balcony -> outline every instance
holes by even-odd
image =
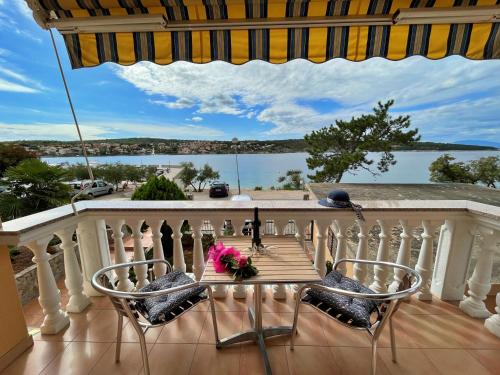
[[[191,202],[86,201],[76,204],[77,215],[67,206],[4,223],[0,235],[0,245],[24,245],[33,251],[38,268],[39,300],[24,306],[19,315],[23,312],[35,344],[16,359],[4,372],[8,374],[107,373],[141,373],[140,350],[132,327],[125,326],[121,364],[114,364],[113,354],[116,331],[116,314],[106,298],[98,296],[89,283],[95,271],[113,262],[120,263],[129,258],[122,241],[124,224],[132,229],[135,260],[144,259],[141,228],[144,221],[151,227],[155,257],[162,258],[160,227],[164,220],[173,228],[173,264],[176,269],[186,270],[186,261],[181,238],[181,228],[186,219],[191,226],[194,240],[192,273],[195,278],[200,278],[204,268],[202,236],[208,225],[218,238],[224,240],[224,221],[231,220],[237,234],[241,233],[245,220],[251,218],[253,207],[258,205],[263,219],[273,223],[263,241],[270,243],[285,240],[301,242],[320,274],[326,274],[326,260],[354,256],[359,259],[375,258],[412,266],[420,272],[425,282],[419,293],[404,303],[395,316],[399,358],[398,364],[391,363],[388,337],[382,338],[378,374],[423,373],[498,373],[500,366],[500,299],[491,294],[494,257],[499,252],[500,232],[500,208],[468,201],[362,201],[366,222],[355,221],[351,211],[320,208],[315,201]],[[152,373],[173,374],[262,374],[258,346],[247,344],[217,351],[215,347],[208,315],[208,302],[163,328],[150,331],[147,336]],[[368,373],[370,365],[369,341],[365,333],[348,330],[305,306],[295,351],[289,351],[289,338],[278,338],[267,342],[274,371],[278,374]],[[233,290],[221,286],[214,288],[221,336],[227,336],[250,324],[245,310],[252,297],[252,290],[238,287]],[[287,324],[291,320],[295,285],[269,287],[266,292],[264,318],[269,323]],[[378,269],[357,268],[343,270],[368,284],[376,277],[371,287],[382,290],[398,280],[399,274]],[[46,248],[55,233],[60,239],[65,258],[65,280],[56,281],[48,265]],[[335,245],[330,254],[328,233],[334,233]],[[310,221],[314,222],[312,237],[306,241]],[[400,235],[397,243],[390,242],[393,231]],[[109,248],[108,230],[112,232],[113,252]],[[80,254],[81,268],[75,253],[76,248]],[[30,339],[20,338],[27,348]],[[375,238],[369,230],[378,227]],[[353,230],[358,240],[352,244]],[[415,235],[419,241],[415,250]]]

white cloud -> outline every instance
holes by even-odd
[[[191,121],[195,122],[199,122],[203,121],[203,118],[199,116],[195,116],[191,118]]]
[[[21,93],[37,93],[46,88],[43,85],[21,73],[19,73],[13,70],[0,66],[0,91],[14,92]],[[19,82],[13,82],[12,80],[17,81]],[[0,62],[2,64],[5,62]]]
[[[498,98],[500,94],[500,80],[494,79],[500,69],[500,61],[470,61],[457,56],[433,62],[418,56],[400,61],[390,61],[377,58],[355,63],[340,59],[321,64],[315,64],[302,60],[297,60],[281,65],[276,65],[255,61],[239,66],[218,62],[201,65],[179,62],[166,66],[160,66],[149,63],[140,63],[130,67],[114,67],[117,75],[153,97],[152,101],[172,109],[196,107],[196,113],[216,113],[256,119],[273,127],[268,133],[275,135],[300,135],[331,123],[335,120],[370,111],[377,101],[384,101],[392,98],[396,100],[395,110],[409,112],[416,117],[414,123],[419,124],[426,109],[430,107],[452,106],[467,97],[481,97]],[[428,126],[421,129],[444,128],[446,124],[456,122],[451,111],[447,111],[447,116],[439,119],[440,123],[432,123],[433,118],[429,118]],[[500,117],[498,109],[489,114],[496,118]]]
[[[14,92],[19,93],[37,93],[40,91],[39,90],[20,84],[3,79],[0,76],[0,91]]]
[[[30,19],[32,19],[33,15],[32,11],[27,4],[25,0],[14,0],[13,3],[19,13],[24,16]]]
[[[185,138],[194,139],[205,139],[221,137],[224,133],[215,129],[196,125],[156,124],[132,122],[126,122],[104,123],[94,122],[92,123],[82,123],[80,126],[84,139],[115,138],[123,137],[124,133],[131,137]],[[0,141],[17,140],[53,139],[64,140],[77,140],[77,133],[73,124],[69,123],[42,123],[14,124],[0,123]],[[49,127],[51,132],[46,132]]]

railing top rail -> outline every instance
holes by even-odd
[[[76,202],[76,208],[79,216],[74,216],[73,211],[70,205],[63,206],[3,223],[3,227],[0,231],[0,243],[7,243],[8,237],[15,238],[25,233],[45,227],[57,225],[64,221],[64,226],[73,225],[85,218],[106,213],[113,216],[126,212],[143,213],[147,215],[160,215],[165,212],[176,213],[208,212],[220,214],[225,212],[232,213],[240,211],[251,213],[254,207],[259,207],[264,216],[268,213],[290,212],[316,214],[323,216],[328,212],[336,212],[340,216],[349,215],[352,211],[348,209],[333,209],[322,206],[315,200],[304,201],[294,200],[230,201],[137,201],[95,200]],[[463,200],[378,200],[376,201],[359,201],[367,215],[371,213],[410,212],[420,213],[425,212],[439,212],[474,213],[495,220],[500,220],[500,207]]]

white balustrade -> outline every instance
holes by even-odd
[[[341,220],[334,220],[333,223],[334,233],[337,240],[337,245],[335,255],[335,261],[347,258],[347,251],[346,230],[349,224],[347,221]],[[344,263],[340,263],[336,270],[344,275],[345,275],[347,271],[347,265]]]
[[[402,231],[400,235],[401,240],[396,262],[398,265],[409,266],[410,264],[411,251],[412,233],[412,227],[405,218],[399,221]],[[398,290],[404,277],[406,273],[405,271],[399,268],[394,268],[394,280],[388,288],[390,292],[394,292]]]
[[[389,261],[389,239],[391,227],[391,223],[384,220],[379,219],[377,222],[380,228],[379,239],[379,244],[376,261]],[[370,286],[370,288],[379,293],[383,293],[387,291],[387,282],[389,270],[387,267],[375,265],[374,270],[374,282]]]
[[[122,228],[126,221],[122,219],[118,219],[110,222],[113,233],[114,246],[115,264],[126,263],[130,261],[127,257],[123,241],[123,235]],[[117,289],[121,291],[130,291],[134,289],[134,285],[129,279],[129,268],[125,267],[121,267],[115,271],[118,279]]]
[[[153,249],[153,258],[156,259],[164,260],[164,252],[162,242],[161,240],[162,238],[161,228],[164,222],[164,219],[156,219],[149,222],[152,231]],[[163,276],[166,272],[166,266],[163,262],[158,262],[153,265],[153,271],[156,277]]]
[[[144,223],[144,220],[141,219],[131,224],[132,231],[134,244],[134,261],[142,261],[146,260],[145,255],[144,248],[142,240],[143,236],[142,230],[141,230]],[[139,290],[148,284],[149,284],[148,278],[148,265],[135,265],[134,270],[137,280],[136,285],[136,289]]]
[[[66,313],[61,310],[61,296],[49,263],[49,255],[46,250],[49,243],[53,236],[48,236],[28,243],[27,246],[34,254],[33,262],[37,265],[37,276],[39,291],[39,302],[43,310],[44,318],[43,322],[40,327],[42,334],[56,334],[66,327],[69,323],[69,319]]]
[[[224,223],[224,218],[211,218],[210,221],[214,229],[214,240],[216,244],[221,234],[221,233]],[[212,287],[213,292],[213,296],[216,298],[225,298],[227,294],[228,289],[227,285],[226,285],[219,284]]]
[[[416,267],[415,266],[416,271],[420,273],[422,278],[422,285],[419,292],[417,292],[416,297],[420,300],[432,300],[432,295],[430,291],[430,285],[432,272],[433,256],[433,228],[430,220],[423,220],[422,223],[423,233],[421,234],[422,242],[420,251]]]
[[[316,247],[314,257],[314,267],[323,278],[326,274],[326,255],[327,243],[326,245],[327,237],[327,230],[331,222],[324,220],[316,220],[316,225],[317,229],[316,234]]]
[[[274,220],[274,223],[276,231],[276,236],[281,236],[284,234],[286,227],[288,224],[288,217],[279,217]],[[276,299],[286,299],[286,286],[283,284],[277,284],[272,286],[273,294],[273,298]]]
[[[294,218],[295,226],[296,234],[295,232],[295,237],[298,242],[301,243],[303,250],[306,251],[306,241],[305,237],[306,231],[306,226],[310,221],[306,219],[300,218]],[[302,286],[304,284],[293,284],[292,287],[293,295],[295,299],[296,296],[298,291]]]
[[[199,224],[192,225],[192,232],[193,232],[192,236],[194,240],[193,249],[193,272],[195,276],[195,279],[199,281],[201,278],[205,267],[204,258],[202,238],[203,236],[202,230],[202,226],[205,220],[201,220]]]
[[[368,229],[372,226],[367,222],[357,219],[356,223],[359,229],[358,238],[358,243],[356,255],[356,259],[364,260],[368,258]],[[366,280],[367,272],[367,264],[355,263],[353,267],[353,278],[364,284]]]
[[[499,337],[500,337],[500,293],[497,293],[496,298],[496,306],[495,308],[496,314],[491,315],[490,317],[486,319],[484,324],[485,328],[493,334]]]
[[[69,300],[66,306],[66,311],[72,313],[78,313],[82,311],[90,304],[90,300],[83,292],[83,279],[82,275],[75,252],[75,244],[73,241],[73,234],[75,233],[76,227],[74,226],[70,226],[54,233],[61,239],[61,247],[64,253],[65,284],[68,291]]]
[[[484,302],[491,287],[491,277],[494,253],[498,245],[499,238],[493,229],[481,227],[479,228],[480,240],[480,250],[475,268],[471,277],[468,282],[469,289],[468,292],[468,297],[461,301],[459,306],[462,311],[475,318],[487,318],[491,314],[486,307]]]
[[[182,227],[185,220],[182,218],[178,218],[170,221],[167,220],[173,231],[172,235],[173,243],[173,266],[174,270],[179,270],[186,273],[186,266],[183,249],[182,240]]]

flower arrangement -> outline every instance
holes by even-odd
[[[251,257],[243,255],[233,247],[225,247],[223,243],[219,242],[209,248],[208,256],[213,262],[216,273],[229,272],[233,273],[233,279],[240,281],[249,278],[258,274],[258,269],[252,265],[252,261]]]

